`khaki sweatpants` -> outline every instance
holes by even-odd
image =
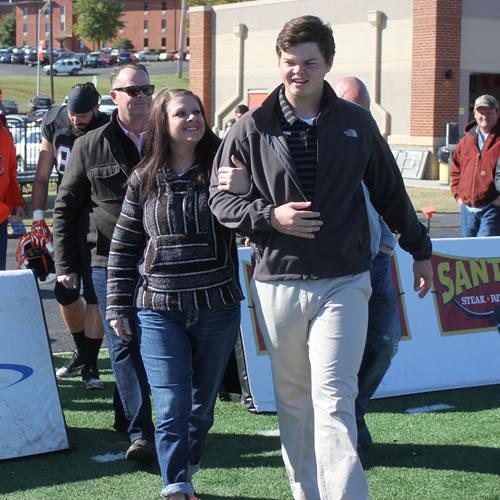
[[[355,400],[357,393],[357,375],[364,350],[367,328],[368,302],[371,292],[369,272],[330,279],[277,281],[268,282],[252,281],[252,291],[257,313],[271,361],[281,437],[283,458],[295,500],[365,500],[368,496],[367,482],[357,452],[357,433],[355,417]]]

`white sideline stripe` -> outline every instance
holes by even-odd
[[[270,430],[262,431],[260,434],[260,435],[268,437],[278,437],[280,436],[280,432],[279,429],[272,429]]]
[[[125,459],[125,452],[119,452],[115,453],[108,453],[91,457],[91,461],[92,460],[98,463],[103,463],[116,461]]]
[[[432,412],[436,411],[443,410],[455,409],[456,407],[452,405],[442,404],[435,404],[433,405],[419,407],[408,409],[407,408],[406,413],[411,414],[415,414],[428,412]]]

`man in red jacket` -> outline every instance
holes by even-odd
[[[5,270],[6,266],[7,232],[7,224],[9,219],[18,218],[22,217],[24,213],[23,208],[24,204],[17,179],[17,166],[16,153],[12,138],[7,128],[4,126],[3,121],[0,121],[0,270]]]
[[[463,237],[490,236],[500,236],[500,196],[495,187],[495,169],[500,167],[500,132],[499,107],[497,99],[490,95],[482,95],[476,99],[474,106],[474,120],[465,127],[465,135],[459,143],[453,156],[453,162],[451,170],[451,191],[460,206],[461,214],[461,231]]]

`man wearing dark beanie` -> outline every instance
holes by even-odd
[[[31,233],[32,245],[42,247],[52,242],[52,236],[44,218],[44,211],[46,207],[49,181],[53,168],[57,170],[57,183],[58,189],[69,160],[74,141],[88,131],[106,124],[109,120],[109,116],[98,111],[100,95],[92,83],[73,85],[68,97],[67,105],[51,107],[45,116],[42,125],[42,139],[38,163],[32,190],[33,223]],[[60,307],[62,317],[73,338],[75,350],[72,356],[65,365],[57,370],[56,375],[58,379],[81,373],[85,388],[90,389],[99,389],[103,388],[97,367],[97,360],[104,333],[90,274],[90,254],[91,244],[87,242],[88,210],[82,214],[82,230],[79,235],[80,242],[79,273],[83,288],[83,301],[80,295],[80,285],[71,291],[56,282],[55,295]]]

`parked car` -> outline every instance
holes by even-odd
[[[31,111],[34,111],[40,109],[46,109],[50,108],[53,104],[53,103],[50,97],[44,96],[36,96],[32,98],[31,103]]]
[[[117,56],[112,54],[109,52],[104,52],[106,53],[101,53],[101,58],[105,65],[109,66],[113,65],[117,63]]]
[[[102,56],[100,52],[90,52],[86,57],[83,63],[84,68],[85,67],[93,67],[91,68],[104,67],[105,65]]]
[[[104,95],[100,97],[99,104],[99,109],[100,111],[108,114],[112,114],[112,113],[117,107],[117,106],[113,101],[110,95]]]
[[[18,112],[18,107],[17,103],[13,100],[9,99],[3,99],[2,101],[4,114],[8,115],[11,114],[17,114]]]
[[[178,51],[173,50],[169,50],[159,54],[159,60],[162,61],[173,61],[173,55]]]
[[[15,141],[16,155],[18,166],[18,172],[24,172],[28,170],[36,169],[40,150],[40,145],[42,138],[41,130],[38,126],[32,129],[28,126],[24,135],[19,136],[18,141]]]
[[[42,121],[48,109],[42,108],[31,112],[26,115],[25,116],[36,123],[38,123]]]
[[[43,49],[41,52],[41,62],[44,66],[45,65],[49,64],[50,53],[47,49]],[[52,50],[52,59],[53,63],[59,58],[56,50]]]
[[[11,63],[12,49],[0,49],[0,63]]]
[[[138,61],[142,62],[147,61],[158,61],[159,55],[158,53],[148,50],[145,50],[135,53],[135,57]]]
[[[11,59],[11,63],[16,64],[24,64],[24,50],[22,49],[15,48],[12,50]]]
[[[24,115],[7,115],[7,126],[13,138],[16,151],[16,155],[18,164],[18,173],[23,173],[27,170],[35,170],[37,165],[41,141],[42,137],[40,124],[34,122]]]
[[[79,60],[83,67],[83,63],[87,56],[87,53],[85,52],[75,52],[72,57]]]
[[[30,49],[27,51],[25,51],[24,56],[24,63],[30,66],[33,66],[37,64],[38,58],[37,50],[35,49]]]
[[[124,64],[135,61],[135,57],[131,52],[123,51],[119,53],[118,58],[118,64]]]
[[[180,59],[180,56],[178,51],[175,51],[172,56],[172,60],[177,61]],[[189,51],[185,51],[184,54],[183,60],[188,61],[190,60],[190,55]]]
[[[7,126],[13,138],[14,143],[19,142],[25,135],[26,127],[33,121],[25,115],[14,114],[6,115]]]
[[[52,74],[55,75],[62,74],[77,75],[81,70],[81,65],[78,59],[60,59],[55,61],[52,66]],[[47,75],[50,75],[51,72],[50,65],[47,65],[43,68]]]
[[[57,60],[62,59],[64,59],[75,58],[73,52],[62,49],[55,49],[54,51],[54,55]]]

